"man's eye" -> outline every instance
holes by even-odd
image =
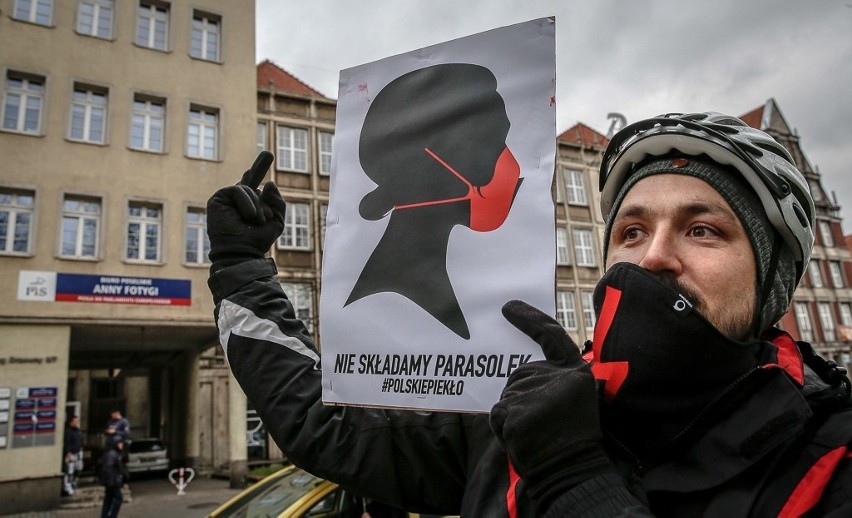
[[[695,237],[709,237],[715,235],[715,232],[711,228],[704,226],[696,226],[690,230],[691,235]]]
[[[639,229],[634,227],[624,229],[623,235],[625,240],[633,240],[637,239],[641,237],[641,233]]]

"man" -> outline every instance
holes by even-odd
[[[123,442],[129,440],[130,436],[130,422],[124,417],[119,409],[113,409],[110,414],[110,418],[107,423],[106,428],[107,439],[114,437],[120,438]]]
[[[122,459],[125,442],[121,435],[115,434],[108,439],[108,447],[101,459],[101,464],[99,472],[99,479],[105,490],[101,514],[101,518],[113,518],[117,517],[123,501],[122,485],[130,478]]]
[[[555,320],[524,303],[512,300],[503,307],[504,317],[541,346],[547,359],[517,368],[490,416],[323,407],[318,353],[276,281],[274,265],[262,256],[282,230],[285,204],[270,181],[260,194],[256,189],[268,165],[256,164],[238,185],[219,190],[208,203],[212,289],[221,341],[231,368],[277,443],[294,463],[370,497],[413,511],[481,517],[520,516],[765,516],[805,514],[847,516],[852,512],[852,470],[846,454],[852,435],[849,382],[843,371],[773,326],[784,313],[811,254],[815,210],[806,182],[786,151],[771,138],[731,117],[711,113],[664,116],[630,125],[612,139],[601,169],[602,210],[607,222],[605,250],[607,271],[594,292],[598,323],[585,360]]]
[[[79,427],[79,418],[75,415],[71,415],[67,420],[64,434],[63,445],[63,463],[64,467],[63,480],[63,496],[69,496],[73,495],[76,486],[77,474],[82,465],[82,436]]]

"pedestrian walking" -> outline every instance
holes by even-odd
[[[108,440],[108,447],[102,458],[99,473],[99,479],[105,490],[101,518],[113,518],[117,517],[123,500],[122,487],[129,477],[122,458],[125,442],[121,437],[116,436]]]

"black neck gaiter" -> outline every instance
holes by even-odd
[[[601,415],[603,431],[642,460],[658,455],[675,440],[697,430],[711,416],[722,410],[722,401],[729,402],[728,392],[747,373],[755,368],[759,342],[741,343],[726,338],[698,313],[686,296],[642,268],[628,263],[618,263],[609,269],[599,282],[594,293],[594,304],[598,318],[594,334],[592,370],[602,392]]]

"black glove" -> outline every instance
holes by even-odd
[[[272,181],[266,182],[261,193],[257,188],[273,160],[273,155],[267,151],[261,151],[251,168],[244,173],[241,180],[235,185],[222,188],[212,195],[207,203],[207,228],[210,244],[209,256],[212,271],[255,258],[263,258],[277,238],[283,233],[286,205],[276,185]]]
[[[517,471],[527,484],[529,493],[536,501],[539,512],[544,513],[554,498],[577,485],[598,475],[615,472],[603,449],[595,382],[589,366],[582,358],[578,348],[559,323],[535,308],[521,301],[510,301],[502,307],[503,316],[517,328],[537,342],[543,350],[546,360],[531,362],[517,368],[509,377],[499,402],[493,406],[490,415],[491,428],[504,446]]]

